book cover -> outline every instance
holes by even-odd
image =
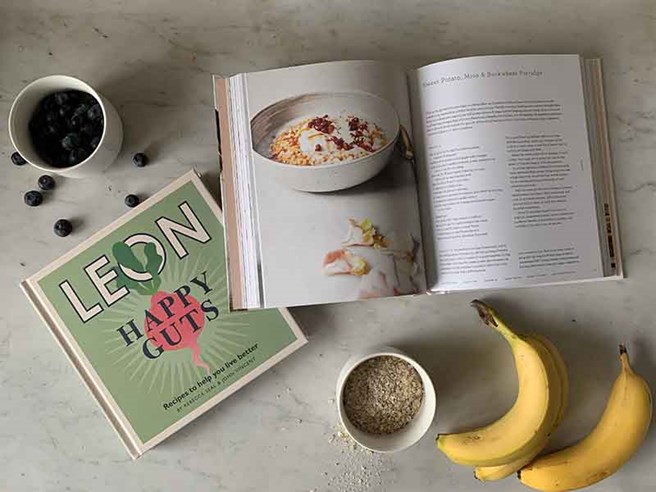
[[[230,313],[227,292],[224,235],[221,212],[195,172],[191,171],[20,285],[100,405],[132,457],[136,458],[304,344],[306,340],[288,311],[275,309],[246,313]]]

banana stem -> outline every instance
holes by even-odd
[[[475,299],[469,304],[477,310],[479,316],[484,324],[496,330],[508,340],[520,338],[517,334],[512,331],[498,316],[492,307],[482,301]]]
[[[620,344],[619,347],[620,358],[620,362],[622,367],[622,370],[629,373],[633,373],[630,363],[628,352],[626,347],[624,344]]]
[[[479,316],[483,322],[487,325],[497,326],[493,313],[493,309],[488,305],[477,299],[475,299],[469,304],[477,310]]]

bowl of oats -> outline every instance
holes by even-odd
[[[436,394],[430,376],[415,360],[396,348],[383,346],[368,349],[350,358],[344,366],[338,378],[336,399],[340,421],[349,435],[360,445],[372,451],[384,453],[396,452],[407,448],[416,443],[429,429],[434,419],[436,410]]]
[[[267,107],[254,116],[251,121],[251,133],[254,151],[259,155],[258,164],[264,166],[270,176],[294,189],[313,192],[329,192],[353,187],[370,179],[381,171],[389,162],[399,135],[400,125],[397,112],[388,101],[369,93],[316,93],[297,96],[277,102]]]

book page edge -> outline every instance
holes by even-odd
[[[215,77],[215,110],[218,114],[219,123],[220,145],[221,189],[224,214],[224,240],[226,248],[226,264],[227,268],[229,301],[231,310],[240,310],[245,308],[244,303],[242,286],[243,280],[241,274],[241,254],[238,237],[236,235],[238,231],[234,182],[234,165],[232,157],[232,146],[228,110],[229,92],[227,78]]]
[[[615,273],[606,277],[613,278],[625,278],[618,213],[611,151],[603,80],[602,63],[601,59],[597,58],[588,60],[593,68],[592,73],[593,84],[595,90],[593,95],[598,113],[597,118],[598,132],[602,138],[599,142],[603,165],[604,185],[606,189],[606,198],[609,209],[610,221],[610,230],[607,235],[612,243],[614,253],[612,258],[615,262]]]

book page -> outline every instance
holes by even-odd
[[[405,157],[401,140],[403,133],[411,134],[407,80],[404,71],[395,65],[372,61],[349,61],[318,64],[242,75],[250,138],[250,155],[236,165],[252,165],[257,246],[260,279],[247,279],[252,282],[260,282],[261,306],[272,307],[314,304],[419,293],[426,290],[414,163]]]
[[[603,275],[582,84],[580,58],[575,55],[521,55],[476,57],[442,62],[421,68],[410,76],[421,187],[424,228],[432,230],[431,258],[427,258],[429,283],[436,291],[507,287],[598,278]]]

